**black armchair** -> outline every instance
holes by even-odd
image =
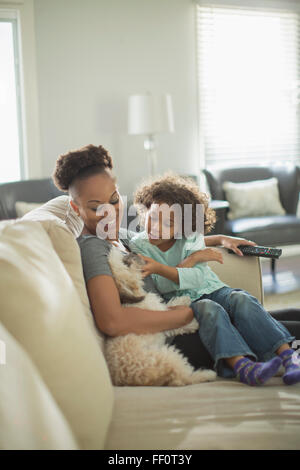
[[[267,179],[274,177],[278,179],[281,204],[286,211],[286,215],[276,216],[252,217],[245,217],[233,220],[229,220],[226,216],[226,209],[223,215],[223,233],[230,235],[253,240],[258,244],[271,246],[295,244],[300,243],[300,218],[296,216],[300,187],[300,170],[297,166],[290,164],[282,164],[284,165],[262,166],[252,166],[232,168],[220,168],[216,170],[206,169],[204,171],[211,193],[213,199],[226,199],[222,186],[225,181],[239,183]]]
[[[255,241],[258,245],[267,246],[290,245],[300,243],[300,218],[296,215],[299,198],[300,184],[300,168],[291,164],[281,164],[283,165],[263,166],[253,166],[230,168],[207,169],[203,170],[213,199],[221,199],[226,200],[226,196],[223,188],[223,182],[228,181],[235,183],[240,183],[266,179],[276,177],[278,180],[280,200],[283,207],[286,211],[285,215],[276,216],[250,217],[246,217],[230,220],[227,217],[228,208],[218,212],[218,232],[237,237],[241,237]],[[271,269],[274,280],[275,278],[275,259],[271,259]]]

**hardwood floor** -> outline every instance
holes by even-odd
[[[263,285],[264,289],[264,305],[267,310],[270,311],[289,308],[300,308],[300,254],[295,256],[283,257],[276,261],[276,273],[274,279],[271,273],[271,264],[269,260],[263,260],[262,263]]]
[[[271,262],[268,260],[263,260],[262,263],[263,285],[265,294],[281,294],[298,290],[300,290],[300,255],[296,256],[285,257],[281,258],[276,261],[276,268],[275,277],[272,276],[271,269]]]

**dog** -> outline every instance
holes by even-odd
[[[174,346],[166,344],[166,338],[180,334],[191,333],[199,328],[198,322],[194,319],[188,324],[179,328],[152,334],[152,333],[139,335],[132,333],[116,337],[107,337],[105,344],[105,355],[113,384],[117,386],[182,386],[216,380],[216,373],[212,370],[201,369],[195,370],[188,361]],[[152,292],[146,292],[144,288],[141,268],[144,263],[143,259],[135,253],[126,254],[113,245],[107,258],[120,295],[120,299],[123,306],[135,306],[143,309],[158,310],[167,310],[170,306],[183,305],[190,305],[191,301],[188,296],[173,298],[166,304],[159,295]]]

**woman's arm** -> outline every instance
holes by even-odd
[[[87,290],[91,306],[97,326],[103,332],[110,336],[116,336],[125,335],[129,333],[143,334],[160,332],[166,330],[180,327],[189,323],[193,318],[193,313],[191,307],[180,307],[165,311],[158,311],[143,309],[136,307],[123,307],[121,304],[118,290],[113,278],[107,275],[101,275],[91,278],[87,283]]]

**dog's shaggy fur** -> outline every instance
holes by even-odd
[[[165,343],[166,337],[187,333],[191,333],[197,330],[199,326],[195,318],[191,323],[183,327],[154,334],[139,335],[130,333],[122,336],[107,338],[105,346],[105,353],[112,380],[114,385],[149,386],[181,386],[216,380],[216,375],[215,371],[202,369],[194,370],[187,360],[176,348]],[[108,259],[120,296],[123,306],[134,306],[146,309],[157,310],[167,310],[169,306],[182,305],[190,305],[190,297],[180,297],[171,299],[167,304],[155,293],[146,292],[143,287],[143,279],[141,273],[141,267],[144,262],[136,253],[124,254],[117,247],[112,246]]]

